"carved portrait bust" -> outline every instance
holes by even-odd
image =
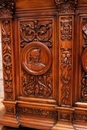
[[[48,47],[42,43],[40,42],[32,42],[30,43],[23,48],[22,53],[22,59],[21,57],[22,66],[29,74],[38,75],[45,73],[50,67],[51,65],[51,53]]]
[[[45,66],[42,62],[41,64],[41,56],[40,58],[41,54],[40,55],[41,51],[40,49],[33,49],[32,51],[31,49],[30,56],[30,60],[28,62],[28,68],[34,71],[38,71],[42,70]]]

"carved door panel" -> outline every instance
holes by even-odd
[[[53,79],[54,67],[53,69],[54,61],[53,57],[54,49],[54,36],[53,38],[54,32],[54,19],[45,20],[45,19],[33,19],[31,20],[23,21],[18,21],[18,31],[19,35],[18,39],[19,53],[19,57],[18,61],[22,64],[19,64],[18,68],[20,73],[19,91],[19,95],[17,96],[31,98],[29,97],[38,98],[50,98],[48,99],[56,98],[54,95],[54,77]]]
[[[84,18],[84,14],[81,10],[80,13],[80,15],[78,16],[77,25],[76,29],[78,28],[78,31],[76,32],[78,36],[78,37],[75,38],[78,39],[79,36],[80,38],[80,39],[76,41],[77,47],[81,46],[80,47],[78,51],[77,49],[74,50],[77,50],[76,55],[77,58],[78,56],[78,59],[76,63],[76,71],[77,71],[76,76],[78,80],[77,79],[78,86],[76,86],[77,88],[77,97],[76,95],[77,100],[79,103],[80,106],[81,104],[81,102],[86,102],[87,98],[86,98],[87,96],[86,91],[87,87],[86,87],[87,85],[86,84],[87,80],[86,82],[87,77],[86,72],[87,74],[87,63],[86,59],[87,51],[87,40],[86,42],[87,36],[87,31],[86,33],[87,27],[87,19],[86,15]],[[77,68],[77,66],[79,66],[78,69]],[[78,12],[76,13],[78,14]],[[77,27],[79,26],[79,28]],[[84,103],[83,104],[84,106]]]
[[[56,83],[56,73],[58,68],[53,67],[58,64],[56,64],[55,60],[56,62],[56,51],[58,44],[56,44],[55,33],[56,18],[51,16],[50,18],[47,18],[47,16],[40,18],[33,18],[35,17],[34,15],[32,19],[32,17],[27,18],[23,19],[18,19],[15,23],[15,28],[17,35],[14,36],[17,38],[16,48],[15,50],[16,56],[15,58],[16,62],[15,67],[16,65],[16,80],[17,84],[16,88],[17,92],[17,102],[18,100],[17,107],[17,112],[20,118],[21,115],[24,120],[23,114],[24,115],[30,117],[35,122],[35,118],[37,120],[43,121],[44,118],[45,122],[49,120],[51,123],[50,122],[50,127],[52,127],[54,122],[56,122],[57,118],[57,112],[55,108],[56,105],[58,100],[56,92],[57,92],[58,87]],[[47,129],[49,125],[49,123],[43,123],[43,124]]]

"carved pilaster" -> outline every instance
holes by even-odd
[[[73,63],[72,59],[73,55],[72,57],[72,48],[73,44],[72,43],[73,35],[72,31],[73,33],[73,27],[72,29],[73,23],[73,16],[61,16],[59,20],[60,24],[60,28],[59,30],[60,36],[59,40],[60,38],[59,42],[60,40],[60,48],[59,46],[60,52],[60,94],[61,92],[60,100],[61,107],[62,105],[65,106],[63,105],[67,106],[66,105],[70,106],[72,101],[71,93],[72,85],[71,86],[72,82],[72,70],[73,66],[72,61]]]
[[[12,56],[13,54],[12,47],[13,49],[12,44],[12,18],[14,7],[14,1],[12,0],[1,0],[0,3],[0,12],[1,26],[1,30],[2,44],[2,48],[3,64],[3,71],[4,83],[5,99],[6,100],[12,100],[14,99],[13,92],[13,85],[14,79],[12,74],[13,72],[13,65]]]
[[[60,95],[59,104],[62,106],[71,106],[72,104],[72,98],[73,76],[72,77],[73,69],[73,44],[74,34],[73,36],[74,28],[74,19],[75,5],[77,4],[77,0],[55,0],[56,6],[57,4],[59,19],[58,17],[59,23],[59,56],[60,54],[59,59],[59,67],[60,65],[59,70],[60,70],[59,72],[60,80],[59,85],[60,83],[60,89],[59,87]]]
[[[59,13],[74,13],[75,9],[75,5],[77,4],[77,0],[55,0],[56,5],[58,9]]]
[[[3,71],[4,75],[3,73],[4,81],[4,86],[5,96],[5,100],[13,100],[13,80],[12,67],[13,69],[12,64],[12,54],[11,39],[11,20],[4,20],[6,21],[2,21],[2,48],[3,62]]]
[[[15,96],[14,81],[14,72],[13,68],[14,69],[13,48],[13,33],[12,29],[13,19],[12,21],[14,6],[14,1],[12,0],[0,0],[0,12],[1,28],[1,34],[2,46],[2,50],[3,66],[3,72],[4,88],[4,99],[3,103],[5,106],[5,111],[6,109],[5,113],[1,119],[0,117],[0,122],[3,126],[4,125],[8,126],[10,124],[11,126],[13,122],[14,125],[12,126],[17,127],[19,126],[19,123],[17,119],[16,112],[16,102],[13,100],[15,100]]]

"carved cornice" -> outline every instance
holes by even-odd
[[[61,13],[74,13],[75,7],[76,3],[77,5],[77,0],[55,0],[56,6],[57,4],[58,12]]]
[[[1,17],[6,18],[12,16],[14,8],[14,0],[1,0],[0,3],[0,17],[3,18]]]

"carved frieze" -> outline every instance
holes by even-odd
[[[1,0],[0,3],[0,17],[7,18],[7,17],[11,17],[13,13],[14,7],[14,0]]]
[[[11,43],[11,21],[9,20],[4,20],[6,21],[2,21],[2,46],[3,60],[3,64],[4,78],[5,93],[6,95],[5,96],[5,100],[12,100],[13,98],[13,85],[12,70],[12,58]]]
[[[34,116],[44,118],[54,119],[57,120],[57,112],[52,110],[47,110],[35,108],[19,107],[17,109],[17,113],[20,114],[30,116]]]
[[[57,4],[58,12],[61,13],[74,13],[75,9],[75,5],[77,4],[77,0],[55,0],[56,6]]]
[[[85,114],[74,113],[73,119],[74,121],[87,122],[87,115]]]
[[[51,97],[52,95],[52,66],[52,45],[52,20],[32,20],[34,21],[29,21],[25,22],[25,21],[20,22],[20,41],[21,59],[21,81],[22,91],[22,95],[26,96],[41,97]]]

